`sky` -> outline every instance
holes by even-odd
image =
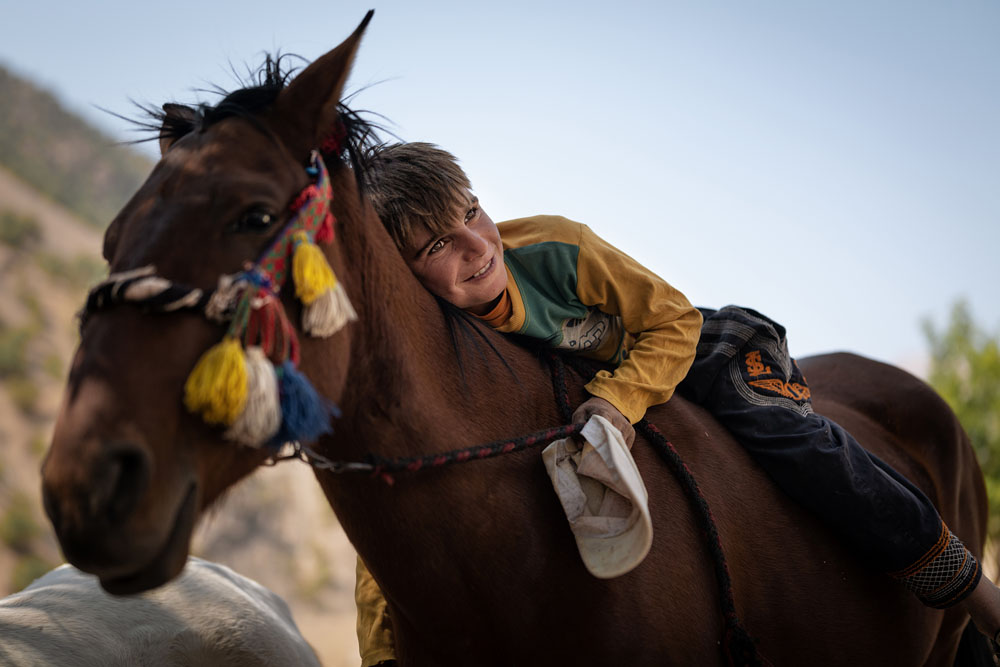
[[[983,329],[1000,330],[1000,2],[983,0],[946,3],[923,0],[740,0],[523,2],[298,0],[294,3],[173,0],[169,3],[0,0],[0,63],[53,91],[63,104],[92,120],[115,142],[135,138],[127,125],[98,108],[133,116],[132,100],[143,103],[214,101],[204,89],[236,86],[236,75],[262,63],[265,52],[291,53],[313,60],[345,39],[370,8],[375,9],[350,80],[354,107],[380,113],[397,137],[436,143],[459,157],[487,211],[495,221],[547,212],[579,220],[681,289],[696,306],[750,306],[785,324],[795,357],[845,349],[921,372],[928,345],[920,323],[929,318],[940,330],[956,300],[965,299]]]

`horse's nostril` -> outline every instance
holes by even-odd
[[[99,492],[95,495],[96,506],[91,507],[96,518],[103,511],[108,522],[112,524],[120,523],[130,515],[138,503],[148,484],[149,478],[149,460],[145,452],[132,445],[124,445],[116,448],[110,453],[104,478],[103,493]]]

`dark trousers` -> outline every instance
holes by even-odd
[[[788,353],[784,327],[752,310],[730,306],[719,310],[702,310],[705,319],[695,361],[677,392],[706,408],[733,434],[782,491],[834,529],[855,553],[880,570],[894,575],[931,606],[951,606],[969,594],[982,573],[977,561],[947,529],[929,498],[890,466],[866,450],[841,426],[813,411],[807,382]]]

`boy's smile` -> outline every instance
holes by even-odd
[[[414,235],[414,243],[402,253],[412,271],[428,290],[458,307],[481,315],[489,312],[506,288],[507,277],[503,259],[503,250],[498,229],[491,219],[480,207],[477,199],[470,196],[470,202],[463,215],[458,215],[453,223],[445,227],[443,232],[436,234],[428,230],[421,230]]]

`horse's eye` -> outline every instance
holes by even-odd
[[[233,226],[233,230],[237,232],[263,232],[269,230],[273,223],[277,221],[277,215],[267,209],[261,208],[253,208],[243,214]]]

